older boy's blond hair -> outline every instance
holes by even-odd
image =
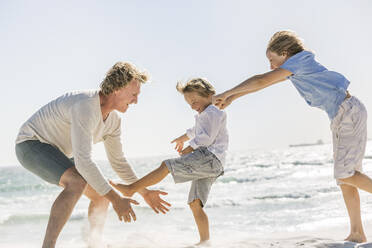
[[[216,93],[214,88],[206,79],[200,78],[195,78],[190,80],[185,84],[183,84],[179,82],[177,83],[176,88],[179,92],[183,94],[189,92],[197,92],[200,96],[207,97],[214,95]]]
[[[306,49],[305,48],[302,39],[298,37],[296,33],[292,31],[288,30],[284,30],[286,31],[280,31],[275,33],[271,38],[267,47],[268,52],[269,51],[274,52],[279,55],[283,55],[286,52],[288,57],[292,56],[297,53],[302,51]]]
[[[126,86],[133,79],[137,80],[141,83],[145,83],[148,79],[148,73],[139,71],[134,65],[128,62],[116,62],[113,66],[106,74],[105,78],[100,85],[101,91],[104,95],[108,95],[117,90]]]

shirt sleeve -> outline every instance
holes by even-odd
[[[138,179],[129,163],[127,161],[125,157],[122,149],[121,136],[121,121],[119,120],[113,133],[104,137],[104,144],[108,159],[113,169],[117,174],[124,182],[129,184],[134,182],[138,180]]]
[[[195,136],[195,126],[191,128],[186,130],[186,134],[187,136],[190,140],[194,138]]]
[[[222,115],[218,115],[215,113],[205,113],[207,114],[200,115],[195,126],[195,137],[190,141],[189,145],[194,149],[199,148],[197,147],[205,146],[207,147],[211,145],[214,141],[220,129],[222,121],[221,120]]]
[[[280,67],[280,68],[285,69],[291,72],[295,75],[298,74],[302,74],[303,71],[307,64],[313,60],[314,56],[315,55],[308,51],[302,51],[292,56],[285,61]]]
[[[71,107],[71,139],[74,158],[76,168],[79,173],[94,190],[101,195],[107,194],[112,188],[104,177],[101,171],[97,165],[93,162],[91,158],[92,152],[92,141],[93,131],[97,120],[95,119],[97,118],[95,114],[87,104],[82,103],[78,103]]]

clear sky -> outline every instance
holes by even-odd
[[[0,4],[0,83],[2,91],[0,99],[1,118],[0,141],[0,166],[18,164],[14,152],[14,141],[19,128],[38,108],[67,91],[73,90],[97,88],[109,68],[117,61],[130,61],[151,74],[151,82],[143,86],[138,104],[130,107],[129,111],[122,115],[124,151],[127,157],[147,156],[165,154],[176,154],[169,142],[194,124],[193,112],[175,89],[176,82],[198,76],[208,78],[219,92],[235,85],[249,77],[270,70],[265,54],[266,45],[272,34],[278,30],[289,29],[296,31],[305,41],[305,45],[316,53],[317,60],[329,69],[341,72],[351,81],[350,91],[364,102],[368,110],[372,112],[372,81],[371,77],[372,39],[372,0],[323,0],[301,1],[289,0],[255,1],[219,0],[165,1],[30,1],[2,0]],[[288,80],[238,100],[227,109],[230,138],[230,150],[268,149],[282,148],[294,143],[313,142],[322,139],[326,142],[331,142],[328,116],[320,110],[308,106]],[[103,146],[95,146],[95,158],[104,158]],[[367,128],[372,131],[371,117]]]

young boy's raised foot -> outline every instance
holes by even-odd
[[[126,185],[118,183],[116,183],[110,180],[110,182],[109,180],[111,186],[112,186],[119,191],[125,196],[128,197],[132,197],[135,192],[131,187],[130,185]]]
[[[364,234],[356,233],[352,233],[344,240],[347,241],[358,243],[362,243],[367,242],[366,236]]]

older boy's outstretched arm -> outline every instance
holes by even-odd
[[[289,76],[293,73],[283,68],[279,68],[269,72],[251,77],[233,88],[213,97],[213,103],[220,108],[224,108],[228,106],[231,102],[240,97],[249,93],[255,92],[262,89],[277,83],[285,80]]]

